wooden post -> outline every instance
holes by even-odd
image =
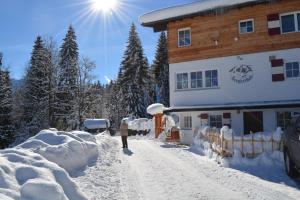
[[[251,136],[252,140],[252,158],[253,158],[255,153],[254,144],[254,135],[252,132],[251,134],[252,138]]]
[[[262,147],[262,153],[265,152],[264,149],[264,142],[263,135],[261,135],[261,139]]]
[[[155,138],[158,138],[161,133],[162,133],[163,129],[163,119],[162,121],[163,114],[156,114],[155,117]]]
[[[274,152],[274,148],[273,139],[273,133],[271,136],[272,149],[272,152]]]
[[[234,154],[234,133],[232,131],[232,157]]]
[[[241,143],[242,149],[241,147],[242,155],[245,156],[244,151],[244,135],[243,133]]]

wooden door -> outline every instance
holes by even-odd
[[[250,134],[252,131],[252,133],[261,132],[263,131],[263,112],[244,112],[244,134]]]

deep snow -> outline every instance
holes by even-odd
[[[101,153],[95,165],[89,168],[81,175],[74,179],[89,198],[93,200],[99,199],[152,200],[169,200],[183,200],[187,199],[191,200],[208,199],[266,199],[274,200],[299,199],[300,193],[295,182],[286,176],[283,168],[275,168],[271,166],[257,166],[256,171],[266,167],[264,173],[271,177],[277,177],[276,179],[270,180],[264,177],[259,173],[251,173],[229,168],[218,164],[213,160],[201,155],[194,149],[187,147],[162,143],[158,141],[148,139],[144,137],[134,137],[129,139],[129,150],[121,150],[120,137],[113,137],[107,140],[104,144],[102,136],[96,138],[100,144]],[[248,168],[246,164],[245,169]]]
[[[14,148],[4,150],[0,150],[0,199],[33,200],[83,200],[87,199],[72,179],[70,175],[77,173],[97,159],[98,155],[98,146],[95,137],[88,133],[79,131],[70,133],[66,132],[60,132],[53,129],[42,131],[35,136]]]

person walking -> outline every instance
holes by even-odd
[[[127,138],[128,136],[128,125],[126,121],[124,120],[122,120],[120,128],[120,133],[122,140],[123,147],[121,148],[128,148]]]

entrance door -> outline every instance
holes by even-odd
[[[263,131],[263,112],[244,112],[244,134],[250,134],[252,131],[252,133],[261,132]]]

